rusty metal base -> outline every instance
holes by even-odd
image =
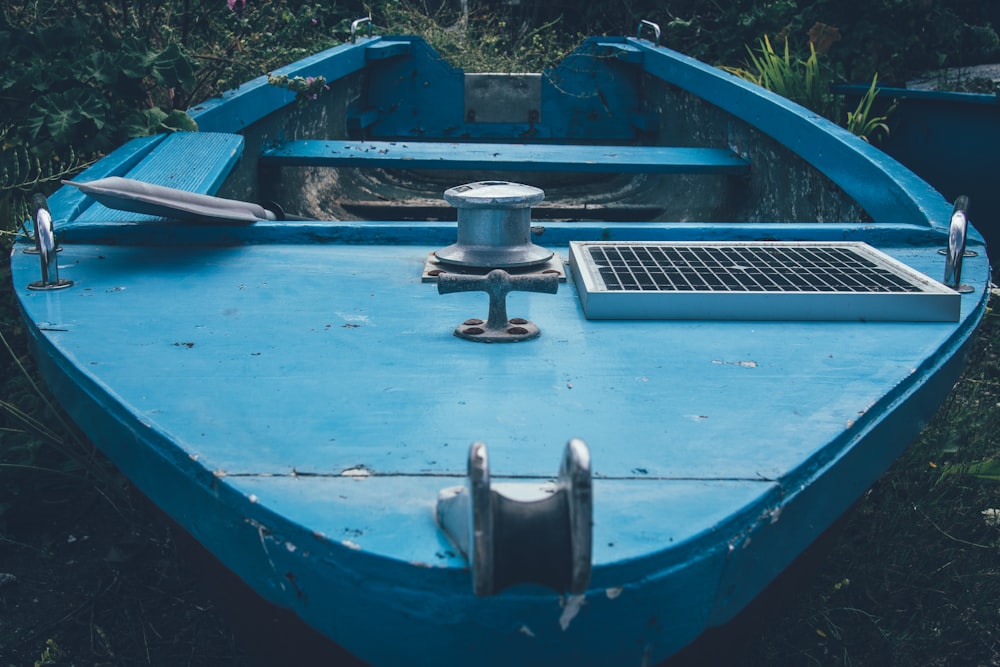
[[[467,340],[488,343],[505,343],[518,342],[535,338],[540,335],[540,330],[535,324],[522,318],[513,318],[507,321],[508,326],[504,328],[488,328],[485,321],[473,318],[464,322],[454,330],[454,335]]]

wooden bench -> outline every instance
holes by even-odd
[[[103,169],[100,173],[88,171],[80,175],[79,180],[87,181],[108,176],[121,176],[145,182],[203,194],[214,195],[242,155],[245,140],[241,135],[225,133],[195,133],[180,132],[158,137],[145,137],[134,140],[117,151],[123,156],[114,169]],[[81,204],[87,204],[72,222],[105,222],[155,220],[154,216],[110,209],[89,199],[81,199]],[[63,188],[71,191],[70,196],[85,197],[71,188]]]
[[[480,143],[456,143],[401,141],[298,140],[284,143],[261,152],[262,164],[281,166],[373,167],[384,168],[488,170],[493,171],[555,171],[593,173],[666,173],[744,175],[749,173],[750,163],[729,149],[690,147],[565,145]]]

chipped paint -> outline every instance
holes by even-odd
[[[623,587],[621,586],[606,589],[605,593],[609,600],[613,600],[619,597],[623,591]]]
[[[759,364],[756,362],[751,360],[731,361],[716,360],[712,360],[712,363],[718,365],[732,365],[741,367],[746,368],[757,368]]]
[[[340,543],[344,546],[353,550],[361,551],[361,546],[354,542],[350,540],[344,540]]]
[[[356,327],[364,325],[370,325],[371,323],[369,316],[362,314],[346,313],[338,310],[335,314],[344,321]]]
[[[276,567],[271,557],[266,544],[268,529],[263,524],[248,517],[248,518],[243,519],[249,524],[254,527],[257,531],[261,546],[268,563],[273,570]]]
[[[533,638],[535,637],[535,633],[526,625],[522,625],[519,629],[520,633]]]
[[[559,619],[559,623],[562,630],[566,632],[574,618],[578,615],[585,602],[585,595],[581,594],[579,595],[572,595],[559,599],[562,606],[562,612]]]
[[[250,494],[248,497],[249,502],[255,505],[258,501],[258,497],[254,494]]]
[[[340,475],[345,477],[362,478],[371,476],[372,472],[364,465],[359,465],[342,471]]]

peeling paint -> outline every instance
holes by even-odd
[[[360,465],[342,471],[340,474],[341,476],[358,478],[362,478],[371,476],[371,472],[365,465]]]
[[[571,595],[560,600],[563,609],[559,619],[559,623],[562,630],[566,631],[575,617],[576,617],[585,603],[585,595],[582,594],[578,595]]]
[[[759,364],[756,362],[751,360],[731,361],[716,360],[712,360],[712,364],[723,365],[733,365],[746,368],[757,368]]]
[[[353,325],[355,328],[363,325],[370,325],[371,323],[369,316],[362,314],[346,313],[338,310],[335,314],[346,322]]]
[[[344,546],[351,549],[360,551],[361,549],[360,545],[349,540],[344,540],[340,543]]]
[[[227,475],[226,471],[220,469],[213,472],[214,477],[219,478],[223,478],[227,476]]]
[[[623,587],[621,586],[606,589],[606,595],[609,600],[613,600],[619,597],[623,591]]]
[[[266,536],[267,528],[262,524],[250,518],[244,520],[257,530],[261,546],[269,565],[273,569],[275,569],[275,565],[270,556],[270,554],[266,545]]]

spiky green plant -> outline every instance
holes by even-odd
[[[848,110],[846,127],[849,131],[867,141],[871,141],[883,133],[888,136],[890,130],[887,123],[888,115],[892,112],[894,105],[889,108],[885,115],[873,115],[872,107],[877,94],[877,83],[878,77],[877,72],[873,77],[871,84],[853,112]]]
[[[814,46],[810,42],[810,56],[804,60],[792,57],[788,38],[784,38],[784,49],[780,53],[775,50],[768,35],[766,35],[760,39],[759,47],[756,51],[747,46],[748,60],[745,67],[723,67],[728,71],[826,116],[834,109],[835,99],[830,90],[831,77],[823,67]]]
[[[781,53],[775,50],[769,37],[766,35],[760,39],[758,50],[747,47],[749,57],[744,67],[722,67],[726,71],[745,79],[814,111],[825,117],[841,124],[852,133],[869,142],[882,133],[888,134],[887,115],[873,115],[873,104],[877,94],[877,74],[873,77],[871,85],[854,110],[847,112],[845,121],[843,115],[843,104],[841,98],[832,92],[833,75],[831,71],[821,61],[814,44],[810,41],[809,45],[810,55],[804,60],[792,57],[787,36],[784,40],[784,48]]]

